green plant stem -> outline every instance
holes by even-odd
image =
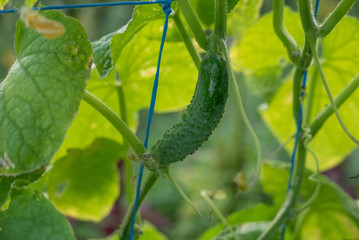
[[[305,112],[303,116],[303,124],[304,126],[308,126],[311,120],[312,108],[315,96],[315,91],[317,86],[317,82],[318,72],[314,70],[312,75],[310,78],[309,91],[306,96],[306,103],[307,101]]]
[[[359,86],[359,75],[356,75],[341,91],[337,96],[334,101],[334,105],[338,108],[356,91]],[[312,137],[314,137],[318,132],[326,121],[334,112],[332,105],[327,105],[324,109],[319,112],[314,119],[310,127]]]
[[[137,137],[129,128],[119,116],[114,112],[104,103],[89,92],[85,91],[83,99],[86,102],[95,109],[107,119],[119,132],[128,142],[135,152],[139,155],[141,155],[146,152],[146,149],[142,143]]]
[[[132,202],[134,193],[134,190],[131,183],[132,181],[133,175],[131,170],[132,168],[132,161],[128,158],[127,153],[124,158],[125,172],[125,173],[126,195],[128,204]],[[127,112],[126,109],[127,109],[124,90],[123,91],[123,86],[119,77],[119,75],[117,71],[116,73],[115,80],[120,109],[120,116],[123,121],[127,126],[128,124]],[[127,140],[125,138],[124,141],[124,147],[126,151],[129,149],[129,145]]]
[[[346,127],[342,120],[340,116],[335,102],[332,95],[323,70],[321,66],[320,61],[318,55],[316,51],[316,41],[313,39],[309,39],[310,45],[313,53],[314,59],[314,61],[316,65],[322,80],[322,82],[327,93],[332,108],[336,116],[339,123],[343,130],[347,135],[355,144],[359,145],[359,141],[352,135]]]
[[[197,68],[198,70],[200,65],[201,59],[192,41],[190,36],[185,27],[178,14],[178,12],[177,12],[173,15],[173,19],[178,30],[181,36],[190,55],[193,61]]]
[[[312,59],[312,55],[309,43],[306,39],[304,45],[301,55],[301,56],[297,63],[294,74],[293,81],[293,101],[292,105],[294,117],[297,122],[300,102],[301,86],[302,81],[304,72],[307,70],[311,63]]]
[[[262,166],[262,154],[260,144],[257,136],[247,116],[239,90],[234,71],[232,67],[231,62],[229,55],[229,54],[225,40],[222,40],[222,51],[224,55],[226,61],[229,67],[229,75],[232,86],[239,109],[242,118],[245,125],[249,131],[255,143],[256,150],[257,156],[257,166],[255,174],[251,184],[255,182],[257,178],[260,174]]]
[[[177,3],[185,18],[197,42],[202,49],[207,50],[209,49],[209,41],[195,13],[194,12],[189,0],[176,0]]]
[[[294,119],[297,119],[298,117],[300,101],[301,88],[302,78],[303,80],[303,75],[306,70],[302,68],[296,67],[294,74],[293,81],[293,90],[292,88],[293,94],[293,103],[292,107],[293,109]]]
[[[289,34],[284,25],[284,0],[273,0],[273,25],[275,32],[278,37],[282,42],[286,48],[288,53],[288,55],[291,60],[295,65],[300,56],[300,53],[299,48],[294,38]]]
[[[210,198],[207,194],[205,190],[201,191],[201,195],[211,207],[214,211],[217,216],[222,222],[225,226],[226,225],[235,240],[239,240],[239,238],[235,233],[232,227],[227,220],[223,215],[216,205]]]
[[[327,36],[340,21],[346,14],[349,11],[356,1],[357,0],[342,0],[337,6],[335,9],[324,22],[320,27],[319,30],[319,37],[323,38]]]
[[[184,192],[179,185],[175,180],[169,173],[170,172],[166,172],[167,175],[169,179],[172,183],[177,191],[181,196],[191,207],[200,217],[206,221],[209,221],[196,207],[193,203]]]
[[[303,29],[305,33],[311,32],[315,33],[318,27],[315,20],[312,9],[311,0],[299,0],[298,3],[301,20]]]
[[[281,208],[274,219],[271,223],[269,227],[261,234],[258,240],[272,240],[274,235],[275,235],[285,222],[295,214],[295,206],[298,200],[299,195],[305,169],[306,150],[304,144],[303,139],[301,139],[298,144],[297,158],[295,162],[294,171],[292,180],[290,188],[288,192],[287,197]]]
[[[121,240],[127,240],[129,232],[133,214],[135,201],[133,201],[131,205],[128,209],[125,216],[120,228],[118,232],[119,235]],[[143,189],[141,193],[138,202],[137,212],[145,198],[150,190],[158,179],[158,175],[154,172],[150,172],[150,174],[147,178],[145,182],[143,184]]]
[[[318,159],[316,155],[307,145],[307,140],[304,144],[305,147],[307,151],[308,152],[312,155],[315,161],[316,166],[316,170],[310,177],[309,175],[309,180],[316,182],[316,187],[312,195],[308,201],[306,202],[298,209],[295,211],[298,213],[309,207],[317,198],[319,193],[321,189],[321,185],[322,185],[320,181],[318,181],[317,176],[320,174],[319,163]]]
[[[215,19],[214,34],[217,38],[218,39],[223,40],[221,39],[226,39],[227,27],[227,8],[228,10],[227,0],[215,0]]]

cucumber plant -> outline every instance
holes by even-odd
[[[151,201],[151,197],[172,197],[163,193],[161,176],[168,177],[182,196],[199,213],[171,175],[190,182],[194,190],[199,181],[185,172],[189,169],[199,169],[197,162],[211,164],[208,158],[215,159],[217,164],[227,161],[222,151],[215,151],[224,139],[219,136],[225,127],[232,128],[231,132],[245,131],[240,138],[229,139],[236,148],[246,147],[256,149],[245,155],[257,159],[255,170],[249,171],[239,167],[241,154],[235,155],[236,169],[215,178],[218,166],[207,167],[205,176],[201,176],[213,191],[200,191],[223,224],[215,225],[215,217],[201,229],[196,221],[192,224],[197,228],[191,233],[185,231],[167,232],[171,239],[198,239],[226,239],[356,239],[359,235],[359,208],[356,202],[335,183],[319,173],[338,164],[356,147],[359,128],[354,120],[359,114],[355,92],[359,84],[356,43],[358,36],[348,34],[359,29],[359,21],[346,15],[356,0],[342,0],[321,24],[315,19],[311,0],[298,0],[298,14],[284,7],[284,0],[273,0],[273,12],[259,17],[263,1],[213,0],[138,1],[129,22],[96,41],[90,42],[80,22],[57,11],[37,11],[29,9],[36,3],[30,0],[21,3],[23,8],[9,9],[19,3],[0,1],[0,30],[5,32],[5,12],[19,12],[14,39],[16,60],[0,84],[0,239],[72,239],[81,238],[79,231],[75,234],[66,216],[82,221],[100,222],[108,215],[120,194],[120,178],[124,183],[127,212],[120,225],[111,231],[110,236],[88,236],[92,239],[129,239],[132,216],[136,213],[133,182],[135,170],[140,163],[146,166],[147,175],[137,204],[141,205],[148,194],[150,202],[164,209],[172,202]],[[162,60],[156,110],[160,112],[177,111],[186,108],[181,114],[180,121],[167,130],[161,121],[159,131],[153,128],[148,151],[141,140],[141,121],[137,114],[142,108],[148,108],[157,61],[158,49],[162,36],[164,13],[170,5],[173,11],[169,18],[168,32]],[[263,162],[261,154],[267,152],[274,139],[268,140],[259,129],[274,132],[278,141],[284,143],[295,131],[298,120],[297,147],[293,154],[294,167],[271,157]],[[167,239],[154,226],[137,218],[135,235],[137,239]],[[218,195],[209,183],[224,184],[228,179],[229,174],[236,186],[235,194],[227,189],[227,203],[213,198]],[[118,162],[124,162],[123,178],[119,177]],[[308,89],[304,89],[303,74],[308,71]],[[250,104],[252,100],[261,103],[262,111]],[[287,160],[284,147],[281,157],[274,155],[278,160]],[[178,174],[171,172],[171,166],[176,166],[178,172],[184,170]],[[2,34],[1,42],[12,34]],[[161,193],[156,188],[156,184],[161,185]],[[286,192],[288,178],[292,179]],[[256,201],[246,202],[248,196]],[[139,134],[134,133],[138,126]]]

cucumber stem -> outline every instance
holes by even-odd
[[[185,18],[197,42],[202,49],[207,50],[209,49],[209,41],[195,13],[194,12],[189,0],[176,0],[177,3]]]
[[[255,182],[260,174],[262,166],[262,154],[260,144],[257,136],[248,118],[245,110],[244,107],[242,99],[238,86],[233,68],[232,67],[231,61],[229,55],[229,54],[225,40],[221,41],[222,52],[228,65],[229,69],[229,75],[236,99],[242,119],[245,125],[249,131],[255,143],[256,150],[257,156],[257,164],[256,171],[253,178],[252,183],[251,181],[250,186],[252,186]]]
[[[184,192],[179,185],[175,180],[169,173],[170,172],[166,172],[167,175],[169,179],[172,183],[177,191],[181,196],[191,207],[201,218],[208,222],[210,221],[210,218],[208,219],[200,212],[189,198]]]
[[[216,214],[219,219],[221,220],[224,225],[226,225],[235,240],[239,240],[239,238],[235,233],[235,232],[232,227],[216,205],[210,198],[207,194],[205,190],[202,190],[201,193],[201,195],[212,208]]]
[[[319,58],[316,49],[316,43],[315,39],[309,39],[309,43],[312,50],[313,55],[315,64],[316,64],[318,70],[323,84],[327,94],[330,101],[331,107],[332,107],[335,114],[340,125],[343,130],[347,135],[355,144],[359,145],[359,141],[354,137],[346,127],[343,121],[342,120],[337,108],[336,104],[332,95],[328,84],[323,70],[321,66]]]
[[[119,132],[128,142],[133,149],[139,156],[146,152],[146,149],[142,143],[137,137],[124,122],[117,114],[104,103],[88,91],[85,91],[83,98],[84,101],[86,102],[96,110],[108,120]]]
[[[173,15],[173,19],[181,36],[190,55],[193,61],[197,68],[198,70],[200,65],[201,59],[193,43],[189,34],[180,18],[177,11],[175,14]]]

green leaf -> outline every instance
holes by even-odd
[[[272,25],[273,14],[271,13],[261,17],[252,27],[245,29],[233,34],[242,41],[236,42],[231,51],[231,57],[237,71],[243,71],[247,81],[250,90],[265,101],[270,101],[273,96],[281,85],[283,81],[282,77],[286,71],[286,67],[290,62],[285,48],[274,32]],[[289,32],[292,34],[299,44],[303,44],[304,36],[301,25],[299,15],[285,8],[285,24]],[[239,13],[233,16],[235,24],[236,19],[244,16]],[[240,32],[244,32],[247,33],[243,36]],[[253,17],[252,24],[255,19]],[[241,8],[236,8],[236,11]]]
[[[45,173],[46,169],[45,167],[42,167],[38,169],[33,171],[33,172],[26,173],[19,175],[14,179],[15,181],[15,185],[19,187],[21,186],[25,186],[30,184],[36,181],[40,178],[41,178],[44,173]]]
[[[240,0],[229,0],[227,1],[228,7],[227,12],[230,13],[232,11],[239,1]]]
[[[199,19],[202,23],[208,27],[212,25],[214,23],[214,19],[215,13],[214,15],[215,9],[215,7],[214,0],[213,1],[203,0],[191,0],[192,7],[193,7]]]
[[[100,221],[109,214],[119,194],[119,173],[117,167],[117,162],[123,154],[122,146],[117,143],[107,139],[98,139],[85,149],[73,149],[68,151],[68,156],[56,161],[47,175],[47,186],[49,199],[53,202],[57,209],[66,215],[83,220]]]
[[[8,1],[9,0],[0,0],[0,10],[2,10],[5,5]]]
[[[0,239],[5,240],[75,240],[73,232],[69,223],[63,215],[57,211],[50,201],[45,198],[42,193],[36,190],[21,188],[13,188],[11,192],[11,201],[9,207],[4,211],[0,211]]]
[[[59,150],[52,159],[56,160],[66,155],[68,149],[75,148],[80,149],[85,148],[93,142],[97,138],[105,138],[110,139],[119,143],[122,143],[123,139],[117,129],[113,127],[111,123],[92,107],[85,102],[83,100],[80,105],[78,113],[71,124],[66,135],[67,135]],[[103,79],[100,79],[98,72],[95,68],[87,84],[87,90],[103,101],[106,105],[119,114],[119,107],[118,86],[115,81],[115,76],[113,72]],[[129,116],[128,123],[131,128],[135,131],[134,127],[136,126],[137,122],[135,116]]]
[[[120,57],[117,63],[116,68],[119,74],[124,91],[129,115],[136,113],[140,109],[149,107],[152,89],[155,76],[159,49],[162,33],[163,20],[156,20],[148,24],[123,49]],[[157,98],[156,103],[156,111],[161,112],[175,111],[188,105],[193,95],[197,79],[197,70],[193,63],[191,58],[183,42],[169,39],[165,44],[162,57]],[[174,25],[169,25],[168,34],[176,30]]]
[[[244,224],[248,222],[269,221],[273,219],[277,212],[280,207],[280,204],[276,204],[272,206],[265,204],[261,203],[247,209],[245,209],[232,213],[227,219],[231,226]],[[209,240],[219,235],[222,230],[226,228],[225,224],[220,224],[216,226],[205,231],[200,238],[200,240]]]
[[[138,240],[167,240],[167,239],[164,234],[163,234],[159,231],[150,223],[146,221],[145,221],[143,225],[141,227],[141,233],[139,237],[138,236]],[[104,238],[96,239],[89,239],[92,240],[119,240],[119,237],[117,233],[115,233],[111,235]]]
[[[48,163],[61,144],[68,128],[79,106],[89,73],[88,65],[92,54],[91,46],[81,25],[75,20],[65,16],[59,12],[44,12],[44,16],[62,23],[66,27],[66,32],[62,37],[52,40],[46,39],[31,29],[25,27],[23,22],[18,21],[15,39],[15,46],[18,60],[14,64],[5,80],[0,85],[0,160],[2,164],[0,174],[18,174],[32,171]]]
[[[342,234],[348,239],[356,239],[359,233],[358,229],[359,223],[359,207],[353,199],[349,196],[336,184],[320,174],[317,179],[321,182],[321,189],[317,197],[310,207],[300,213],[293,226],[289,226],[295,230],[292,234],[303,237],[297,239],[336,239],[331,236],[338,236]],[[238,211],[230,215],[227,219],[231,226],[242,225],[249,222],[270,221],[275,217],[286,197],[287,182],[289,177],[289,164],[276,161],[270,161],[264,165],[261,174],[261,180],[264,191],[272,196],[273,204],[271,205],[261,203],[250,208]],[[306,170],[300,196],[299,206],[311,198],[316,186],[315,182],[308,179],[312,173]],[[200,238],[200,240],[209,240],[216,236],[219,236],[221,231],[227,227],[223,223],[207,230]],[[327,212],[326,218],[316,222],[316,219],[320,219],[323,212]],[[338,224],[338,228],[328,229],[328,226],[333,226],[333,224]],[[310,238],[306,231],[313,233],[316,237]],[[321,233],[320,237],[313,232]],[[339,225],[338,221],[342,221]],[[307,218],[310,223],[307,223]]]
[[[8,199],[11,187],[11,185],[14,181],[15,178],[10,176],[10,177],[5,176],[1,176],[0,179],[0,209],[2,206]]]
[[[10,191],[12,185],[19,187],[20,186],[25,186],[37,180],[42,176],[46,169],[47,168],[43,167],[32,172],[19,175],[15,177],[11,176],[1,176],[0,179],[0,208],[8,199]]]
[[[29,7],[33,7],[37,0],[0,0],[0,10],[7,2],[8,4],[8,6],[7,7],[15,9],[18,9],[24,6]]]
[[[262,7],[263,0],[253,0],[247,1],[230,0],[228,3],[228,11],[231,7],[237,5],[233,10],[228,16],[228,25],[229,33],[239,42],[245,34],[248,29],[256,22],[259,17],[260,11],[261,5]],[[257,39],[261,40],[264,35]]]
[[[156,5],[141,5],[135,7],[131,21],[126,25],[120,29],[116,32],[110,34],[103,37],[99,40],[93,43],[94,53],[94,61],[99,72],[101,77],[102,78],[108,75],[113,68],[117,61],[120,55],[122,50],[126,45],[134,36],[139,31],[147,24],[155,19],[164,18],[164,14],[161,7]]]
[[[272,13],[262,17],[247,33],[240,43],[235,45],[231,53],[234,64],[238,63],[244,72],[250,89],[266,101],[270,101],[269,106],[262,108],[261,114],[269,127],[282,143],[286,141],[295,131],[295,123],[292,117],[292,90],[291,81],[284,82],[288,76],[292,77],[292,73],[286,50],[275,34],[272,28]],[[358,20],[346,16],[327,38],[323,40],[322,57],[323,68],[327,77],[328,83],[334,95],[338,94],[343,87],[356,75],[359,66],[358,49],[354,46],[359,39],[359,35],[348,36],[347,32],[355,32],[359,27]],[[338,164],[353,150],[355,146],[341,129],[334,114],[324,125],[314,139],[310,142],[309,147],[315,151],[319,160],[321,172]],[[310,114],[311,121],[317,113],[327,105],[329,101],[315,68],[311,66],[308,76],[308,85],[307,92],[314,88],[313,103]],[[352,120],[359,117],[359,110],[355,107],[359,98],[354,94],[339,110],[343,120],[354,136],[359,136],[359,123]],[[286,9],[285,14],[286,27],[299,44],[303,44],[304,37],[301,28],[299,15]],[[310,155],[306,165],[311,169],[315,169],[315,164],[313,159]],[[291,153],[292,147],[289,143],[286,149]]]
[[[257,239],[261,234],[263,232],[267,229],[270,224],[270,222],[249,222],[242,225],[238,228],[236,229],[235,234],[240,240],[250,240]],[[223,230],[218,236],[215,237],[211,240],[235,240],[232,233],[227,229]],[[273,240],[279,240],[280,238],[279,234],[272,239]]]
[[[138,239],[139,240],[166,240],[168,239],[151,224],[149,222],[145,222],[141,229],[142,231],[142,233]]]
[[[339,239],[351,239],[356,239],[359,235],[359,206],[338,186],[320,174],[317,179],[321,184],[321,188],[317,197],[308,208],[300,213],[295,223],[295,235],[304,240],[309,239]],[[273,161],[263,167],[261,179],[264,190],[272,196],[275,203],[282,204],[285,198],[287,183],[289,175],[289,164]],[[301,191],[301,204],[308,200],[312,195],[316,186],[315,182],[308,179],[312,172],[306,171]],[[281,188],[277,186],[282,186]]]

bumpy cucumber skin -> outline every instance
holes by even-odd
[[[182,120],[164,133],[162,139],[158,140],[151,149],[151,156],[156,161],[159,166],[165,166],[175,162],[183,160],[186,156],[193,153],[206,141],[218,124],[223,114],[228,95],[228,69],[227,64],[222,57],[214,53],[210,53],[204,57],[200,65],[198,79],[195,91],[193,98],[182,116]]]

